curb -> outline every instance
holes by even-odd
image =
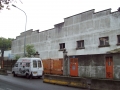
[[[0,75],[8,75],[7,72],[8,71],[4,69],[0,69]]]

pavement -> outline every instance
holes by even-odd
[[[7,69],[7,74],[12,74],[12,71],[8,70]]]

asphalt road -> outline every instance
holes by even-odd
[[[0,90],[86,90],[88,89],[83,89],[70,87],[66,86],[55,85],[53,84],[43,83],[42,79],[35,78],[33,79],[27,79],[23,77],[13,77],[12,74],[10,74],[6,76],[2,75],[0,75]]]

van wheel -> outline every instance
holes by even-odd
[[[41,77],[43,76],[38,76],[39,79],[43,78]]]
[[[16,77],[15,71],[14,73],[13,71],[13,76]]]
[[[32,79],[33,77],[32,72],[29,78]]]
[[[29,79],[30,78],[29,74],[26,74],[26,78]]]

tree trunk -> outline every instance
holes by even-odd
[[[4,49],[1,49],[1,68],[3,68],[3,64],[4,56]]]

